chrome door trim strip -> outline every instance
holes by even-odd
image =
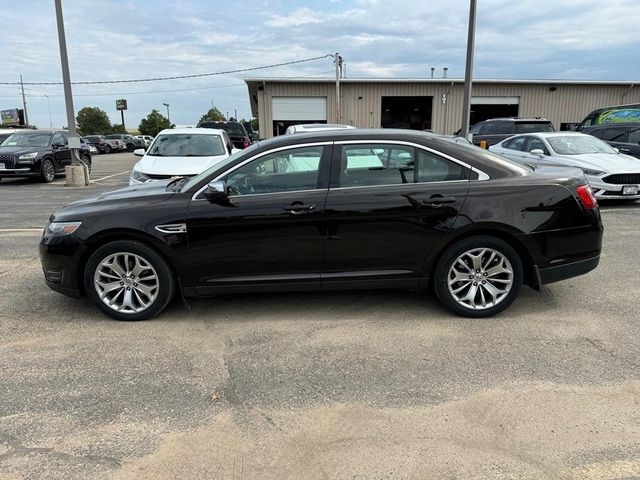
[[[172,224],[156,225],[155,228],[159,232],[168,234],[181,233],[187,233],[187,227],[186,223],[180,223],[178,224]]]

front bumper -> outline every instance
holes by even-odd
[[[625,185],[619,184],[613,184],[604,182],[601,177],[596,177],[587,175],[586,177],[588,180],[594,194],[597,200],[635,200],[640,199],[640,187],[637,195],[623,195],[622,192]],[[603,176],[609,176],[612,172],[608,172]]]
[[[5,177],[20,177],[36,175],[39,173],[33,171],[29,168],[15,168],[13,169],[0,169],[0,178]]]
[[[39,249],[39,253],[45,279],[45,283],[53,290],[68,296],[75,297],[81,297],[83,291],[79,274],[79,268],[82,256],[85,250],[84,244],[74,235],[59,237],[42,237]]]

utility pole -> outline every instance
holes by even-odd
[[[50,99],[49,95],[45,94],[44,96],[47,98],[48,106],[49,115],[50,123],[50,128],[52,128],[52,119],[50,103]]]
[[[126,133],[126,131],[124,116],[124,110],[121,110],[121,120],[122,126]]]
[[[341,113],[340,109],[341,105],[340,98],[340,77],[342,65],[342,58],[337,51],[334,56],[336,85],[336,89],[335,93],[336,97],[336,123],[341,123]]]
[[[470,0],[469,22],[467,48],[464,91],[462,116],[461,137],[468,138],[469,134],[470,110],[473,70],[474,47],[475,39],[476,7],[476,0]]]
[[[29,126],[28,116],[27,111],[27,105],[25,97],[23,81],[22,75],[20,75],[20,81],[22,97],[23,105],[23,109],[24,121],[27,127]]]
[[[68,145],[71,151],[71,166],[66,166],[65,171],[68,185],[78,186],[83,185],[88,185],[89,181],[87,166],[82,163],[79,157],[80,139],[77,134],[75,123],[73,102],[68,59],[61,0],[55,0],[55,5],[59,43],[64,90],[66,108],[67,122],[69,131],[68,138]]]
[[[163,105],[166,107],[167,111],[167,118],[170,124],[170,114],[169,110],[170,104],[168,103],[163,102]]]
[[[237,113],[237,109],[234,109],[234,115],[235,121],[238,121]]]

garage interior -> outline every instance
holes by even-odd
[[[327,124],[327,100],[325,96],[309,97],[276,96],[272,99],[273,117],[272,126],[273,132],[273,136],[283,135],[288,127],[292,125],[313,123],[320,124]]]
[[[430,130],[432,123],[432,108],[433,96],[382,96],[381,109],[381,128],[396,128],[420,130]]]
[[[470,126],[488,119],[499,118],[518,117],[519,111],[519,97],[472,97],[470,113]]]

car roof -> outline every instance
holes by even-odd
[[[505,117],[503,118],[492,118],[483,121],[503,121],[526,122],[537,122],[541,123],[546,122],[551,122],[543,117],[532,117],[528,118],[524,117]],[[478,122],[481,123],[483,122]]]
[[[353,129],[356,128],[350,125],[338,124],[300,124],[296,125],[293,125],[293,128],[301,128],[307,130],[319,130],[332,128],[335,129]]]
[[[590,136],[580,132],[570,131],[560,131],[556,132],[533,132],[518,134],[508,138],[527,136],[537,136],[545,138],[561,137],[568,136]]]
[[[222,136],[222,132],[225,131],[220,129],[204,128],[177,128],[173,129],[165,129],[159,132],[158,135],[187,134],[200,134],[215,135]]]

